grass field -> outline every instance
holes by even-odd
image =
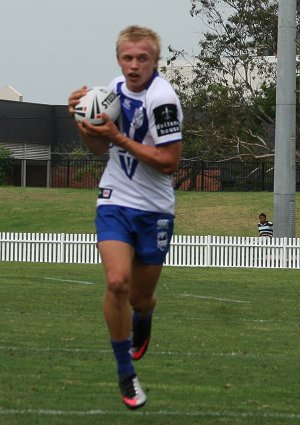
[[[195,425],[229,424],[234,425],[277,425],[298,424],[300,420],[300,392],[299,369],[300,346],[299,331],[299,271],[291,270],[196,269],[165,267],[158,291],[159,301],[154,319],[153,336],[148,354],[136,365],[140,380],[148,395],[148,404],[137,412],[129,412],[119,399],[114,361],[110,349],[107,331],[101,313],[101,300],[103,289],[103,274],[100,266],[15,263],[2,263],[0,267],[1,284],[0,289],[1,306],[0,319],[1,336],[0,355],[0,423],[7,425],[92,425],[96,424],[127,425]]]
[[[7,187],[0,187],[0,231],[33,232],[95,233],[94,225],[95,205],[98,190],[68,189],[47,189]],[[207,235],[257,236],[258,214],[263,211],[272,219],[273,211],[273,194],[268,192],[192,192],[176,191],[177,203],[175,229],[175,234]],[[300,230],[300,214],[296,214],[297,220],[296,228]],[[297,193],[297,205],[300,205],[300,193]]]

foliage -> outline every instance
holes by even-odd
[[[12,152],[8,148],[0,147],[0,185],[2,185],[7,184],[7,180],[12,170],[13,162]]]
[[[74,179],[79,182],[83,181],[87,176],[97,178],[99,178],[99,167],[98,162],[93,160],[94,155],[89,152],[86,148],[82,149],[83,148],[74,148],[70,155],[70,166],[74,168],[75,172]]]
[[[83,143],[80,138],[79,140],[73,140],[66,143],[59,142],[54,145],[52,153],[55,157],[62,159],[69,159],[70,157],[70,152],[76,156],[78,154],[85,152],[86,150],[84,143]]]
[[[71,153],[70,155],[70,159],[73,160],[86,160],[90,158],[89,152],[85,149],[81,148],[74,148]]]
[[[276,53],[277,39],[277,1],[261,0],[191,0],[191,15],[202,20],[208,29],[199,41],[199,52],[191,58],[186,51],[179,51],[169,45],[171,56],[168,61],[169,66],[165,71],[180,95],[184,106],[186,119],[184,134],[185,143],[184,152],[186,156],[195,156],[207,160],[216,160],[221,161],[236,158],[241,160],[257,158],[257,159],[274,157],[275,100],[276,96],[275,84],[276,64],[269,55]],[[182,71],[187,62],[191,71],[191,76],[184,75]]]

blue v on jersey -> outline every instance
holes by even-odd
[[[167,80],[160,77],[156,71],[144,91],[137,93],[128,90],[123,76],[118,77],[108,86],[119,94],[121,103],[121,112],[118,122],[118,127],[123,134],[139,143],[154,146],[159,146],[180,141],[182,137],[182,126],[183,114],[178,96]],[[175,199],[172,181],[172,176],[163,174],[144,163],[139,161],[132,155],[115,145],[111,145],[109,151],[109,160],[99,184],[100,192],[97,205],[116,205],[154,212],[163,212],[174,214]]]

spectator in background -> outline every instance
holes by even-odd
[[[258,227],[259,237],[265,237],[272,238],[273,234],[273,223],[267,220],[267,217],[265,213],[261,213],[259,216],[259,220]]]

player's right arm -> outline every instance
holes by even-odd
[[[108,151],[110,142],[98,135],[92,135],[88,134],[85,126],[85,122],[79,122],[74,119],[74,121],[79,131],[80,135],[88,149],[93,153],[97,155],[100,155]],[[71,93],[71,94],[68,100],[68,108],[70,115],[74,118],[75,110],[76,105],[79,103],[81,97],[82,97],[86,94],[88,90],[87,86],[83,86],[83,87]]]

